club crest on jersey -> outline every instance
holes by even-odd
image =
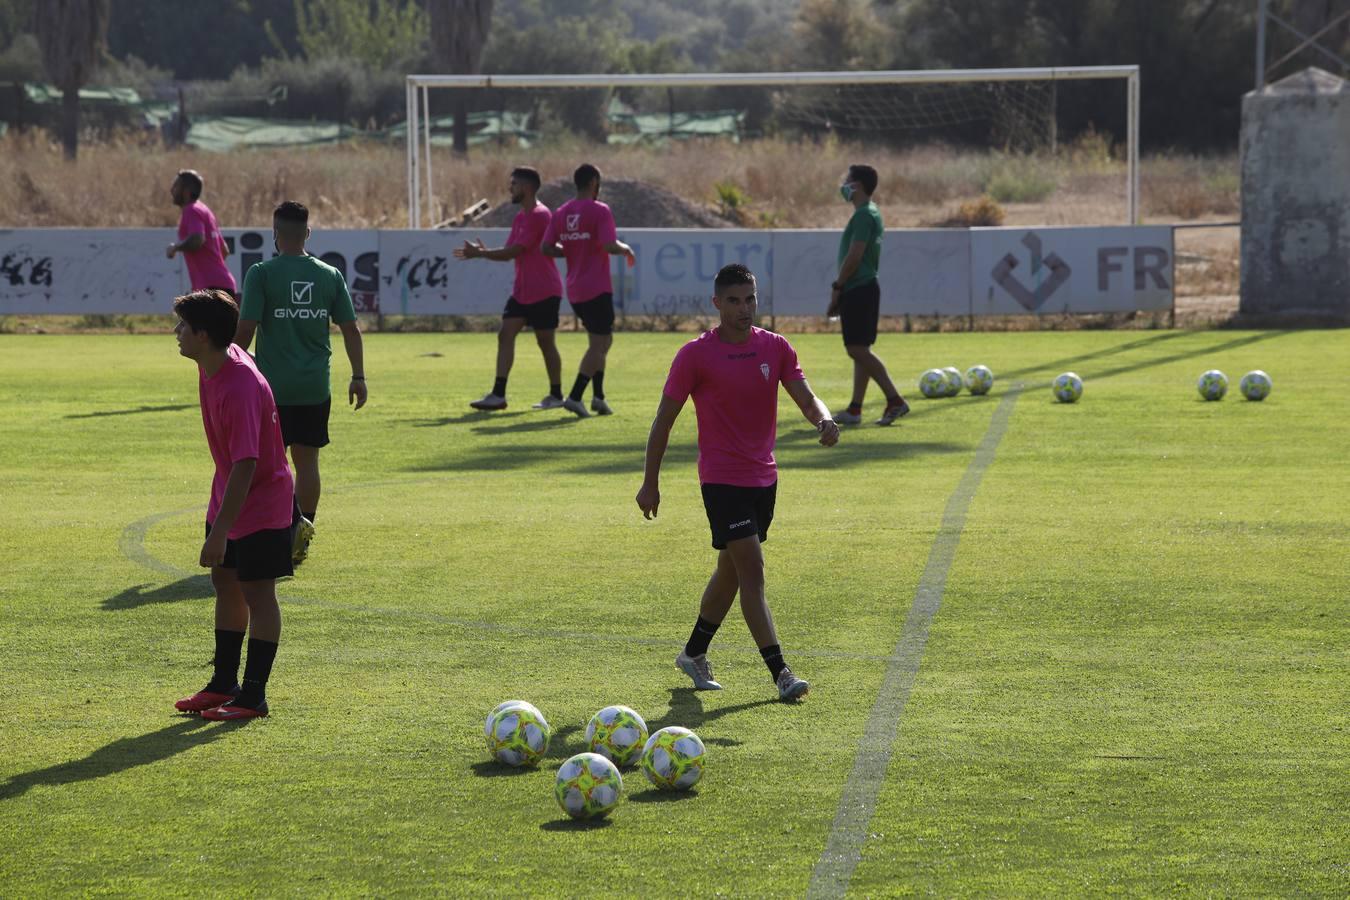
[[[768,381],[770,376],[770,366],[766,363],[762,363],[759,368],[765,380]]]

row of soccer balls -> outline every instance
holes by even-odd
[[[659,790],[682,791],[693,787],[702,777],[706,747],[692,730],[676,726],[665,727],[650,735],[645,721],[634,709],[616,704],[599,710],[588,722],[584,736],[590,751],[573,755],[558,768],[553,792],[561,809],[576,820],[605,817],[622,800],[624,787],[619,768],[637,762],[648,781]],[[487,717],[483,731],[492,759],[510,766],[536,766],[543,759],[552,736],[552,728],[537,707],[523,700],[508,700],[498,705]]]
[[[959,394],[964,387],[973,395],[985,395],[992,388],[994,377],[990,369],[982,365],[975,365],[963,375],[954,367],[936,368],[925,371],[919,379],[919,389],[926,398],[952,397]],[[1250,401],[1261,401],[1269,395],[1273,386],[1272,380],[1263,370],[1253,370],[1242,377],[1238,389]],[[1197,390],[1206,401],[1216,401],[1224,398],[1228,389],[1228,377],[1222,372],[1214,368],[1203,373],[1197,381]],[[1083,381],[1076,373],[1068,372],[1057,376],[1052,385],[1053,394],[1059,402],[1072,403],[1082,397]]]

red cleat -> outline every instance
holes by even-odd
[[[223,693],[203,690],[189,697],[176,701],[175,708],[180,711],[190,713],[200,713],[233,701],[237,696],[237,690],[229,693]]]
[[[202,718],[214,721],[231,721],[268,716],[268,705],[263,701],[258,708],[232,705],[228,703],[202,711]]]

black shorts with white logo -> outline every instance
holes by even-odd
[[[280,529],[267,529],[254,532],[237,539],[227,539],[224,557],[220,568],[236,569],[236,578],[240,581],[254,581],[288,577],[294,574],[292,559],[293,530],[288,527]],[[209,520],[206,524],[206,536],[210,537],[211,525]]]
[[[612,334],[615,316],[612,293],[604,293],[586,301],[571,304],[574,312],[579,317],[587,333],[599,336],[607,336]]]
[[[725,549],[728,542],[756,535],[764,543],[773,518],[776,495],[776,483],[763,487],[754,487],[709,483],[701,484],[702,495],[712,534],[712,546],[719,550]]]
[[[288,447],[295,444],[316,448],[321,448],[329,444],[328,424],[330,416],[331,396],[321,404],[305,405],[278,405],[277,409],[284,445]]]
[[[879,284],[875,279],[846,291],[840,297],[839,311],[844,344],[848,346],[871,346],[876,342],[878,333],[880,290]]]
[[[537,331],[558,329],[561,298],[556,296],[528,304],[522,304],[513,297],[509,298],[503,313],[503,318],[525,318],[527,326]]]

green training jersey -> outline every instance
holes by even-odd
[[[258,321],[255,352],[258,368],[270,383],[277,405],[315,405],[330,398],[330,325],[354,321],[356,317],[346,281],[339,271],[313,256],[281,255],[251,267],[245,277],[240,319]]]
[[[870,201],[864,206],[856,209],[842,234],[838,252],[837,266],[842,266],[853,242],[861,241],[867,245],[859,265],[842,289],[847,291],[877,279],[879,266],[881,239],[883,232],[882,218],[875,203]]]

